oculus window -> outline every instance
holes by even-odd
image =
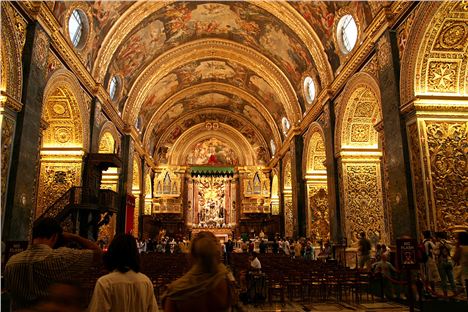
[[[347,14],[342,17],[338,23],[337,30],[337,37],[342,50],[346,54],[350,52],[354,47],[357,41],[358,33],[357,25],[352,15]]]
[[[70,39],[74,47],[79,48],[84,41],[85,34],[87,27],[86,23],[87,19],[85,15],[81,10],[75,9],[72,13],[69,18],[68,24],[68,28]]]
[[[306,77],[304,80],[304,92],[307,102],[310,104],[314,101],[316,93],[315,83],[311,77]]]
[[[110,82],[109,87],[109,95],[111,100],[115,100],[116,98],[117,92],[119,85],[119,81],[117,77],[115,76],[113,76]]]

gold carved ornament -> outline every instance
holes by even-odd
[[[427,150],[429,156],[434,203],[435,203],[437,230],[447,230],[456,225],[468,226],[468,138],[468,122],[455,122],[425,121],[425,127]]]

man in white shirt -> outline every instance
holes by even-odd
[[[252,270],[256,271],[260,271],[261,269],[261,264],[257,256],[257,253],[255,252],[253,252],[251,257],[251,261],[250,266]]]

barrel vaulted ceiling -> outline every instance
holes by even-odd
[[[152,153],[163,146],[170,148],[184,132],[201,123],[217,121],[235,129],[245,138],[256,152],[258,163],[267,163],[271,156],[270,140],[278,147],[285,138],[281,121],[285,116],[292,125],[298,123],[309,106],[303,96],[303,80],[306,75],[313,78],[319,91],[330,83],[341,62],[333,38],[334,21],[343,12],[352,12],[357,18],[361,31],[369,24],[379,3],[350,1],[340,2],[307,1],[303,2],[268,1],[163,1],[137,2],[96,1],[92,2],[48,2],[49,7],[66,34],[68,17],[73,9],[78,8],[87,14],[89,26],[85,45],[76,50],[83,63],[98,81],[107,87],[112,76],[120,77],[120,86],[115,104],[125,122],[132,125],[139,121],[144,146]]]

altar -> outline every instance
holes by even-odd
[[[195,227],[197,228],[193,228],[191,232],[191,236],[192,238],[200,232],[205,231],[212,232],[218,239],[221,243],[227,242],[230,238],[231,240],[233,235],[232,230],[231,228],[215,228]]]

